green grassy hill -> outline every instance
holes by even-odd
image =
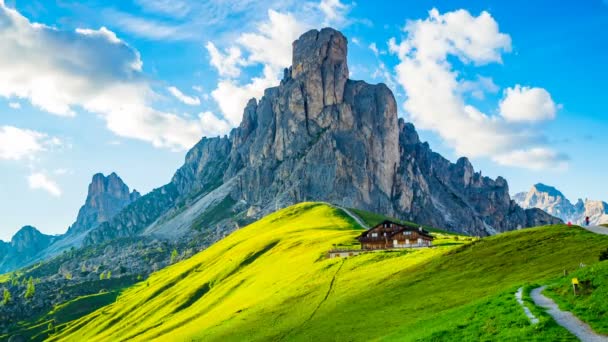
[[[160,271],[122,293],[114,303],[72,322],[53,336],[51,340],[87,341],[156,340],[165,341],[320,340],[356,341],[379,340],[527,340],[531,338],[539,340],[574,339],[569,333],[548,319],[532,327],[512,295],[518,287],[530,283],[543,283],[562,274],[564,269],[573,270],[581,263],[591,264],[596,261],[601,250],[608,248],[608,236],[599,236],[578,228],[555,226],[517,231],[479,240],[443,235],[441,247],[365,254],[345,259],[326,259],[325,253],[335,245],[349,245],[362,230],[342,211],[323,204],[304,203],[280,211],[232,234],[203,252]]]

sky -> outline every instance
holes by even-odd
[[[168,182],[182,162],[188,149],[204,136],[224,135],[239,124],[246,100],[263,95],[264,89],[278,84],[283,68],[290,66],[292,41],[309,29],[331,26],[342,31],[348,39],[350,78],[388,85],[395,94],[400,116],[415,124],[421,137],[435,150],[454,162],[460,156],[468,156],[477,170],[490,177],[505,176],[513,193],[526,190],[539,181],[560,188],[569,199],[585,198],[608,200],[606,147],[608,126],[608,0],[562,1],[405,1],[395,2],[331,0],[267,1],[239,0],[103,0],[0,0],[0,239],[7,241],[23,225],[33,225],[46,234],[62,234],[74,221],[93,174],[116,172],[130,188],[145,193]]]

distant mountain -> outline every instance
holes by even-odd
[[[125,207],[142,196],[135,189],[131,193],[128,187],[116,173],[112,173],[106,177],[103,174],[99,173],[94,175],[91,183],[88,189],[88,194],[85,203],[80,209],[75,223],[68,229],[68,234],[77,234],[95,227],[102,223],[111,219]]]
[[[513,199],[523,208],[538,208],[552,215],[561,219],[565,222],[570,222],[578,224],[582,224],[587,216],[590,217],[590,222],[595,225],[604,223],[608,223],[608,204],[602,201],[586,200],[579,199],[574,205],[559,190],[554,187],[539,183],[532,186],[528,192],[522,192],[514,195]]]
[[[72,247],[80,247],[86,235],[90,230],[111,219],[123,209],[141,196],[137,191],[129,192],[129,188],[115,172],[106,177],[102,174],[95,174],[88,189],[88,193],[85,203],[80,209],[76,220],[64,235],[48,236],[29,226],[24,227],[15,234],[10,243],[0,242],[0,273],[7,272],[57,254]]]
[[[55,236],[45,235],[32,226],[24,226],[13,236],[10,242],[0,241],[0,273],[12,270],[22,266],[37,255],[40,251],[45,249],[58,238]]]
[[[332,202],[344,206],[355,207],[471,235],[488,235],[520,228],[560,222],[540,210],[524,210],[510,199],[507,181],[500,177],[494,180],[477,173],[467,158],[461,158],[455,165],[431,150],[428,144],[420,141],[414,126],[397,117],[397,106],[393,94],[384,84],[373,85],[348,79],[347,40],[339,31],[327,28],[307,32],[293,43],[293,63],[278,86],[266,90],[261,100],[251,99],[244,109],[242,123],[227,136],[203,139],[188,152],[185,163],[175,174],[170,183],[142,197],[114,218],[102,224],[88,234],[84,243],[93,245],[120,237],[151,235],[175,240],[202,230],[217,240],[246,222],[250,222],[277,209],[308,200]]]

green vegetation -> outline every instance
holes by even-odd
[[[3,291],[3,299],[2,304],[4,305],[8,305],[12,299],[10,291],[8,289],[4,288]]]
[[[601,252],[599,257],[599,261],[603,261],[608,260],[608,249],[605,250]]]
[[[173,249],[173,250],[170,257],[170,263],[172,264],[176,262],[179,255],[176,249]]]
[[[608,224],[601,224],[601,226],[608,228]]]
[[[24,296],[27,299],[32,299],[35,294],[35,288],[34,281],[32,277],[30,277],[27,283],[27,287]]]
[[[360,233],[341,211],[323,204],[304,203],[280,211],[234,233],[202,252],[157,272],[124,292],[114,303],[65,325],[51,340],[92,341],[123,340],[194,340],[217,341],[262,340],[335,340],[364,341],[376,338],[401,341],[414,340],[567,340],[573,338],[567,331],[546,319],[536,326],[531,326],[513,295],[518,286],[549,283],[566,269],[574,270],[580,262],[588,264],[595,262],[600,251],[608,247],[608,237],[561,225],[516,231],[469,242],[461,237],[444,235],[454,241],[437,247],[399,251],[367,253],[345,259],[326,259],[325,254],[332,246],[350,244]]]
[[[56,306],[49,312],[32,323],[22,322],[17,330],[13,331],[6,335],[0,335],[0,340],[4,340],[13,335],[19,335],[27,339],[34,341],[41,341],[64,328],[67,322],[77,319],[94,311],[115,301],[120,291],[113,291],[79,297],[65,303]]]
[[[598,333],[608,334],[608,261],[604,261],[599,263],[582,268],[571,274],[560,279],[546,289],[544,293],[556,301],[561,309],[573,312],[577,317],[586,322]],[[578,278],[580,284],[576,296],[574,294],[571,282],[572,278]]]

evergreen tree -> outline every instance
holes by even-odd
[[[28,279],[26,291],[24,297],[27,299],[29,299],[33,297],[35,293],[35,289],[34,280],[30,275],[29,281]]]
[[[110,279],[111,277],[111,271],[108,270],[106,274],[106,279]]]
[[[3,302],[2,300],[3,305],[7,305],[11,300],[11,294],[9,290],[5,288],[4,287],[3,296]]]
[[[178,253],[176,249],[174,249],[171,254],[171,256],[170,263],[173,264],[176,260],[177,262]]]
[[[100,280],[106,279],[105,278],[105,272],[102,272],[100,275]]]

